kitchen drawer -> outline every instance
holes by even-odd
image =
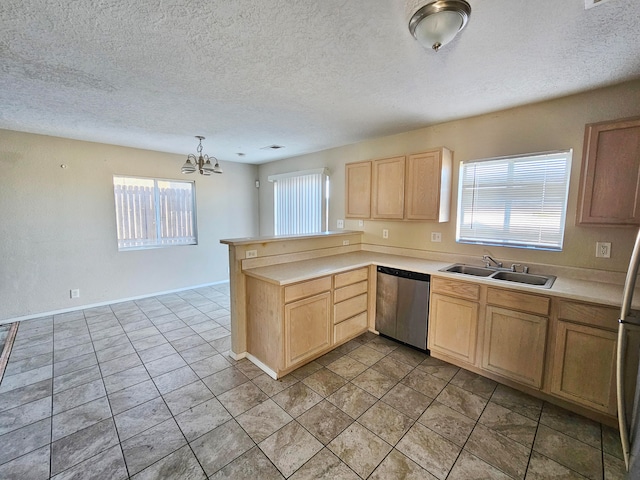
[[[585,324],[599,327],[611,330],[617,330],[619,314],[620,310],[615,308],[583,303],[579,303],[562,300],[558,302],[558,319],[571,321],[577,323]]]
[[[367,310],[367,294],[365,293],[336,304],[334,307],[334,324],[340,323],[348,318],[358,314]]]
[[[545,316],[549,315],[550,298],[546,297],[499,289],[489,288],[487,294],[487,304],[499,306],[511,309]]]
[[[303,298],[327,291],[331,290],[331,276],[327,276],[292,285],[286,286],[284,290],[284,301],[287,303]]]
[[[433,292],[441,293],[453,296],[476,301],[479,299],[480,293],[480,285],[464,282],[459,282],[437,277],[432,277],[431,286]]]
[[[368,279],[368,267],[350,271],[334,275],[334,287],[338,288],[355,283],[363,281]]]
[[[367,329],[368,323],[367,313],[363,312],[338,324],[334,325],[334,342],[338,343],[346,339],[353,337]]]
[[[368,281],[363,281],[354,284],[339,288],[334,291],[334,303],[338,303],[361,294],[367,293],[368,287]]]

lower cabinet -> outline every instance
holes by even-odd
[[[293,302],[285,305],[284,313],[285,357],[285,369],[300,363],[330,347],[332,342],[331,301],[330,291],[311,297]]]
[[[479,310],[479,286],[437,278],[432,278],[432,289],[428,330],[428,348],[433,352],[444,354],[470,364],[475,363]]]
[[[612,415],[616,414],[616,374],[615,370],[617,342],[617,335],[614,330],[592,325],[581,324],[566,320],[562,317],[568,317],[584,322],[589,322],[592,316],[598,315],[597,320],[600,325],[608,318],[617,317],[617,310],[604,307],[590,306],[583,306],[585,312],[579,311],[580,305],[563,302],[560,308],[560,317],[557,323],[555,346],[553,353],[553,368],[550,389],[552,394],[575,403]],[[571,311],[566,306],[575,306]],[[565,315],[575,311],[576,315]]]
[[[486,312],[485,334],[482,361],[482,368],[524,384],[537,388],[542,387],[544,369],[546,337],[548,318],[489,305]]]
[[[336,346],[366,331],[369,325],[368,310],[368,267],[333,275],[325,276],[285,286],[281,286],[248,276],[246,286],[247,310],[247,351],[253,357],[279,377],[329,351]]]

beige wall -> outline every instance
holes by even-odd
[[[222,238],[253,236],[258,235],[258,197],[254,183],[257,171],[255,166],[223,162],[223,176],[183,176],[180,171],[184,156],[0,130],[0,320],[189,287],[228,279],[228,248],[218,242]],[[195,180],[199,245],[117,252],[112,178],[113,174]],[[80,288],[80,299],[70,299],[69,291],[73,288]]]
[[[431,251],[459,253],[480,256],[487,253],[500,260],[596,268],[604,270],[625,271],[636,230],[627,228],[579,227],[575,225],[575,219],[585,124],[595,122],[640,115],[640,80],[630,83],[551,101],[442,124],[393,136],[383,137],[355,144],[267,164],[260,165],[260,229],[262,235],[271,235],[273,230],[273,185],[267,181],[268,175],[312,168],[327,167],[331,170],[330,228],[335,230],[337,219],[344,218],[344,163],[418,152],[445,145],[454,151],[454,177],[451,221],[445,224],[372,221],[365,221],[363,243],[389,245]],[[456,244],[455,239],[458,167],[460,161],[516,154],[574,148],[564,248],[562,252],[534,252],[520,249]],[[612,243],[612,259],[595,259],[595,241],[608,241]],[[430,243],[430,232],[442,232],[442,243]],[[356,220],[345,220],[345,229],[360,229]],[[382,228],[389,228],[389,240],[382,239]]]

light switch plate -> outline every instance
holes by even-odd
[[[389,230],[387,229],[383,229],[382,231],[382,235],[383,239],[388,239],[389,237]]]
[[[337,222],[337,228],[342,229],[344,228],[344,220],[342,219],[338,219]]]
[[[441,233],[439,232],[431,232],[431,242],[438,243],[442,241]]]
[[[259,255],[257,255],[257,250],[247,250],[245,254],[245,258],[249,259],[250,258],[255,258]]]

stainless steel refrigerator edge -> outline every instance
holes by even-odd
[[[631,310],[633,297],[640,260],[640,230],[633,249],[625,282],[618,329],[616,377],[618,417],[623,454],[628,473],[628,479],[640,479],[640,381],[638,381],[640,348],[640,318],[637,313]],[[631,409],[631,417],[627,412]]]
[[[377,267],[376,327],[376,329],[382,334],[426,351],[427,343],[427,333],[430,277],[429,275],[385,267]]]

